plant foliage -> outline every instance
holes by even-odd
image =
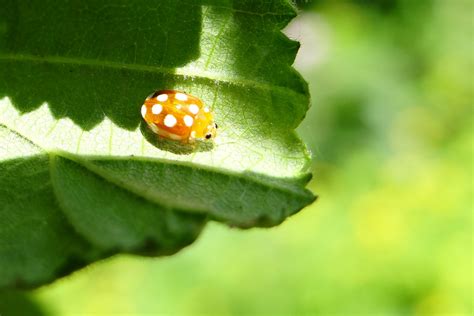
[[[299,44],[290,40],[279,31],[295,16],[294,9],[284,0],[236,1],[203,0],[109,1],[83,0],[0,0],[0,168],[0,287],[35,286],[48,282],[90,263],[117,253],[130,253],[155,256],[172,254],[195,240],[208,219],[244,228],[276,225],[314,200],[314,196],[304,188],[311,175],[307,174],[308,153],[294,131],[306,113],[309,101],[306,83],[291,66]],[[151,141],[141,123],[140,107],[145,97],[155,90],[165,88],[179,89],[201,97],[213,110],[221,131],[212,147],[182,152],[173,145]]]

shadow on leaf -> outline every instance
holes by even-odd
[[[0,14],[0,24],[3,30],[0,34],[0,98],[7,95],[20,112],[30,112],[46,101],[56,118],[67,117],[86,130],[91,129],[106,116],[119,126],[131,130],[135,129],[140,123],[139,109],[146,96],[155,90],[174,87],[174,69],[184,65],[199,57],[199,43],[202,21],[200,1],[190,1],[184,4],[174,0],[152,1],[134,1],[122,0],[110,2],[73,0],[66,6],[59,0],[36,0],[30,1],[4,0]],[[42,27],[31,27],[32,23],[38,25],[38,11],[52,23],[40,23]]]

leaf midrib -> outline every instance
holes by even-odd
[[[160,158],[134,157],[92,156],[85,156],[85,159],[68,152],[59,150],[46,150],[16,130],[4,124],[0,123],[0,127],[3,127],[37,148],[46,155],[50,156],[50,162],[56,156],[71,160],[112,184],[127,191],[143,198],[150,202],[159,204],[176,210],[176,206],[164,204],[162,200],[159,202],[149,196],[144,195],[143,192],[138,192],[124,182],[117,181],[116,177],[108,175],[108,172],[100,170],[91,163],[88,163],[87,160],[131,160],[158,163],[165,165],[178,165],[209,172],[213,172],[221,174],[230,178],[237,178],[265,186],[273,190],[275,189],[290,195],[301,198],[309,198],[308,193],[303,189],[301,192],[288,186],[280,186],[273,183],[269,183],[257,177],[248,176],[244,173],[239,173],[224,169],[214,168],[209,166],[201,165],[184,161],[173,161]],[[51,165],[49,167],[51,173]]]
[[[0,60],[39,63],[60,64],[68,64],[80,66],[102,67],[116,69],[124,69],[133,71],[137,71],[159,73],[166,75],[180,77],[184,78],[189,77],[198,78],[207,81],[215,82],[218,81],[220,83],[235,86],[250,86],[258,88],[262,90],[271,91],[280,91],[283,93],[290,93],[294,95],[306,96],[306,93],[296,91],[290,88],[283,86],[269,84],[258,81],[248,79],[217,76],[211,73],[209,73],[204,76],[201,72],[208,72],[205,70],[201,70],[198,72],[185,71],[178,69],[169,68],[160,66],[154,66],[139,64],[132,64],[91,59],[81,58],[70,58],[58,56],[45,56],[39,57],[34,55],[20,54],[0,54]]]

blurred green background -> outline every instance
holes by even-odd
[[[23,308],[23,312],[13,310],[6,315],[208,315],[472,315],[473,281],[473,173],[473,37],[474,2],[469,0],[328,1],[300,2],[302,13],[288,28],[287,34],[303,43],[295,66],[310,83],[313,105],[299,131],[314,154],[314,178],[309,187],[321,197],[318,201],[276,228],[243,231],[214,224],[209,225],[196,243],[175,256],[156,259],[121,256],[91,266],[69,277],[25,295],[12,293],[0,295],[0,308],[8,300]]]

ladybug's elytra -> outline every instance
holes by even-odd
[[[165,138],[173,140],[178,140],[184,143],[192,143],[198,140],[208,140],[216,136],[217,125],[214,121],[213,115],[207,106],[206,108],[202,101],[196,97],[180,91],[172,90],[161,90],[154,93],[147,98],[141,108],[141,114],[145,121],[153,132]]]

